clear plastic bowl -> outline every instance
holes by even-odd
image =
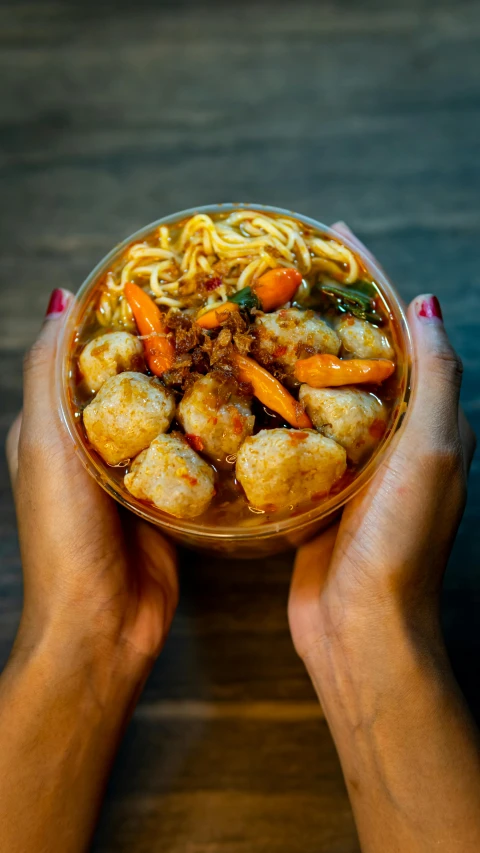
[[[346,502],[359,492],[374,475],[388,450],[393,436],[401,422],[409,395],[412,381],[412,349],[410,336],[402,305],[392,285],[383,271],[367,256],[363,254],[343,236],[321,223],[292,211],[270,206],[243,203],[210,205],[177,212],[150,224],[135,233],[118,245],[94,268],[81,287],[67,317],[58,349],[56,377],[61,416],[76,447],[80,459],[87,470],[107,492],[121,504],[146,520],[160,527],[168,536],[188,547],[215,553],[247,558],[268,555],[296,547],[330,524],[340,513]],[[73,367],[71,355],[74,338],[92,291],[98,280],[130,245],[143,239],[162,224],[170,224],[198,213],[212,214],[229,212],[242,208],[290,216],[324,233],[338,239],[355,252],[380,288],[390,308],[396,327],[402,356],[398,367],[400,392],[384,438],[363,469],[345,489],[315,507],[290,517],[266,522],[253,527],[212,527],[195,520],[191,521],[174,518],[136,499],[109,474],[107,467],[84,441],[81,426],[75,418],[70,396],[71,379]]]

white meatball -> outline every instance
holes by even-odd
[[[267,314],[257,315],[254,327],[256,339],[255,354],[261,362],[267,365],[273,361],[283,366],[287,375],[292,377],[295,363],[299,358],[304,358],[317,353],[327,353],[337,355],[340,348],[340,339],[334,330],[323,320],[310,311],[303,311],[294,308],[290,308]]]
[[[79,366],[86,384],[91,391],[97,392],[107,379],[124,371],[140,371],[144,369],[143,346],[140,340],[133,335],[126,332],[115,332],[105,334],[89,342],[83,350],[79,358]]]
[[[341,340],[345,353],[357,358],[385,358],[392,359],[394,356],[394,351],[387,335],[382,330],[363,320],[348,316],[341,320],[337,325],[336,330]]]
[[[172,435],[160,435],[154,439],[149,448],[145,450],[135,459],[129,472],[125,475],[124,482],[127,489],[136,497],[150,502],[163,511],[180,518],[192,518],[204,513],[215,493],[214,476],[213,470],[188,444],[183,438]]]
[[[322,434],[336,441],[346,449],[348,456],[353,462],[357,462],[373,449],[385,432],[387,415],[384,405],[372,394],[351,387],[315,389],[307,385],[301,385],[299,397],[314,425]]]
[[[337,443],[313,431],[300,431],[281,428],[261,431],[256,435],[246,439],[237,456],[236,475],[244,490],[250,504],[260,508],[278,509],[289,506],[293,506],[328,493],[334,484],[344,473],[346,466],[346,454],[344,449]]]
[[[106,462],[111,465],[116,465],[135,456],[148,446],[157,435],[167,430],[174,415],[175,407],[173,396],[155,379],[140,373],[124,372],[107,380],[91,403],[84,409],[83,416],[84,424],[89,441]]]
[[[191,434],[195,441],[194,448],[203,451],[221,467],[228,467],[227,456],[235,455],[246,437],[252,434],[255,419],[251,412],[250,402],[236,393],[236,384],[230,379],[211,373],[196,381],[190,391],[185,394],[177,409],[177,419],[187,434]]]

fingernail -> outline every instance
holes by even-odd
[[[51,319],[60,316],[67,308],[69,301],[69,294],[61,289],[54,289],[51,294],[45,315],[47,319]]]
[[[427,295],[429,296],[421,297],[416,303],[415,308],[418,318],[423,322],[443,322],[443,317],[439,301],[437,297],[433,295]]]

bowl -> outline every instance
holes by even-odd
[[[400,426],[406,409],[412,382],[412,345],[407,323],[400,299],[382,269],[343,236],[319,222],[295,212],[271,206],[241,203],[209,205],[175,213],[149,224],[126,239],[105,256],[92,271],[80,288],[67,316],[57,353],[56,378],[60,415],[76,448],[81,462],[102,488],[123,506],[160,528],[171,538],[189,548],[241,558],[259,557],[298,547],[336,519],[347,501],[351,500],[372,478],[390,448],[393,435]],[[202,525],[201,521],[177,519],[134,498],[114,476],[109,473],[107,467],[85,441],[81,424],[72,404],[71,383],[74,368],[71,357],[72,348],[79,325],[97,281],[128,248],[131,244],[146,238],[153,230],[164,224],[168,225],[198,213],[210,214],[231,212],[238,209],[249,209],[289,216],[334,238],[339,239],[358,256],[384,295],[391,312],[401,355],[397,368],[399,395],[392,412],[386,433],[374,453],[352,482],[337,494],[330,496],[317,506],[281,519],[268,521],[248,527],[217,527]]]

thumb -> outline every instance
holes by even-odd
[[[444,448],[454,442],[459,442],[459,398],[462,374],[462,362],[450,343],[444,324],[439,301],[434,295],[428,294],[416,297],[408,308],[408,317],[414,345],[414,366],[417,376],[416,402],[413,400],[412,418],[415,422],[420,434],[434,447]]]
[[[27,354],[24,363],[24,405],[22,425],[22,435],[25,430],[36,429],[39,422],[46,424],[52,421],[56,414],[56,407],[54,403],[54,370],[57,340],[63,325],[63,321],[74,296],[68,291],[61,289],[57,289],[52,292],[42,328],[36,340]]]
[[[65,290],[57,289],[52,292],[47,309],[43,326],[38,338],[25,358],[24,373],[24,395],[27,412],[27,429],[29,422],[35,429],[36,423],[36,411],[41,405],[48,410],[50,416],[52,411],[50,397],[53,393],[53,364],[55,355],[57,335],[60,329],[59,319],[64,316],[73,298],[71,293]],[[12,487],[15,493],[18,470],[18,451],[20,436],[25,429],[24,424],[24,413],[20,412],[16,417],[9,430],[6,442],[6,453]]]
[[[321,594],[325,584],[338,530],[338,523],[328,528],[312,541],[299,548],[295,561],[288,604],[288,615],[290,628],[295,648],[300,657],[304,658],[318,638],[319,628],[322,624],[322,617]]]

